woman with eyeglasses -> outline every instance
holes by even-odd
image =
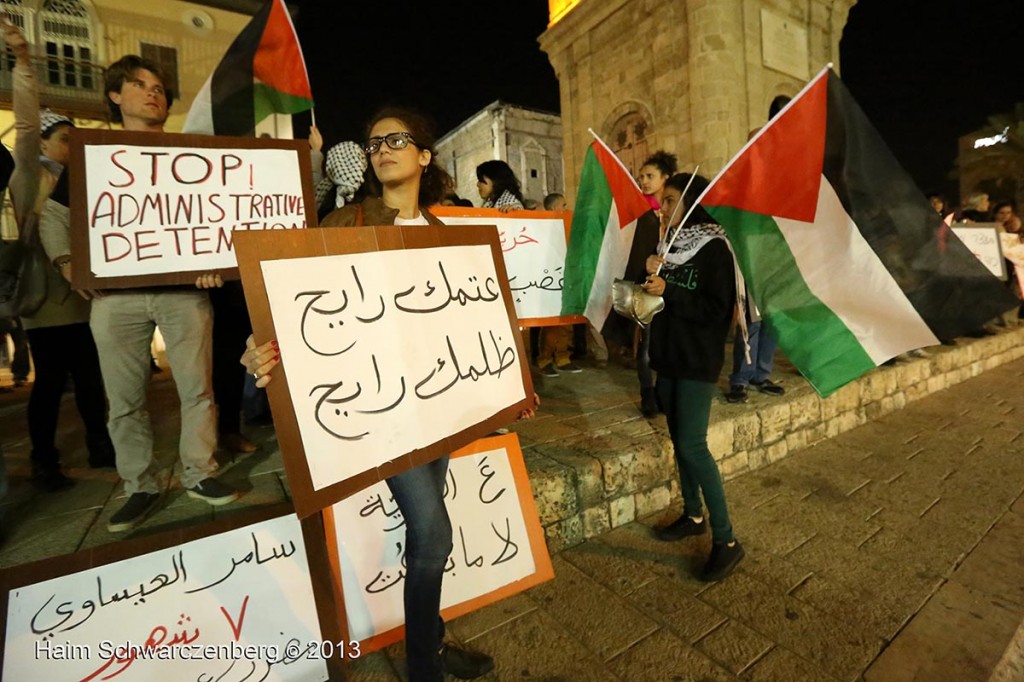
[[[493,160],[480,164],[476,170],[478,180],[477,185],[480,196],[483,201],[482,208],[496,208],[504,212],[524,209],[524,201],[519,182],[511,168],[505,161]]]
[[[486,674],[493,669],[493,660],[485,654],[467,651],[444,642],[445,625],[439,614],[444,568],[452,548],[452,529],[443,498],[449,457],[443,457],[387,479],[387,483],[406,521],[406,564],[404,594],[407,665],[410,682],[440,682],[446,673],[462,679],[472,679]],[[368,196],[359,204],[347,205],[328,214],[321,224],[326,227],[348,227],[366,225],[443,225],[426,207],[439,202],[450,188],[450,177],[436,162],[432,147],[435,139],[429,124],[417,113],[402,109],[389,108],[381,111],[370,120],[364,150],[369,158],[371,172],[367,173]],[[242,362],[249,372],[259,377],[255,385],[262,387],[271,382],[273,368],[281,362],[274,340],[256,347],[251,336]],[[531,418],[534,412],[526,410],[520,418]]]

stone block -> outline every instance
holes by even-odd
[[[731,478],[739,474],[749,470],[748,451],[743,451],[734,454],[718,462],[721,475],[725,478]]]
[[[611,528],[615,528],[633,521],[636,517],[636,500],[634,495],[625,495],[625,496],[612,500],[609,504]]]
[[[669,483],[636,493],[634,497],[635,501],[635,517],[640,518],[664,510],[670,506],[672,498],[672,487],[670,483]]]
[[[837,408],[839,413],[855,410],[861,403],[861,394],[858,382],[853,382],[844,386],[837,390],[834,396],[837,401]]]
[[[758,446],[761,441],[761,422],[756,412],[751,412],[736,417],[732,420],[733,424],[733,448],[737,451],[747,450]]]
[[[821,421],[821,400],[816,393],[810,392],[789,401],[790,407],[790,426],[791,430],[795,430],[804,428]]]
[[[533,495],[537,503],[538,512],[542,524],[547,525],[558,520],[570,517],[578,513],[578,499],[576,493],[576,482],[572,471],[567,467],[535,453],[527,453],[525,457]]]
[[[709,424],[707,438],[709,450],[716,459],[721,459],[731,454],[734,448],[733,439],[733,424],[732,420],[720,420]]]
[[[770,462],[767,455],[767,448],[757,448],[752,450],[748,451],[748,466],[751,471],[767,466]]]
[[[601,504],[601,505],[585,509],[582,514],[583,536],[585,538],[595,537],[604,533],[611,529],[610,509],[608,504]]]
[[[801,429],[787,434],[785,442],[789,451],[792,452],[806,447],[809,443],[810,429]]]
[[[773,463],[786,457],[789,452],[787,444],[785,440],[783,440],[766,447],[766,456],[769,463]]]
[[[785,437],[786,433],[789,429],[790,413],[790,405],[786,402],[763,409],[759,413],[761,422],[762,444],[768,444],[773,443]]]
[[[894,408],[896,410],[900,410],[904,408],[907,403],[907,399],[906,395],[901,391],[897,391],[899,392],[894,393],[892,397]]]
[[[584,541],[582,515],[577,515],[545,526],[544,531],[549,553],[554,554],[564,549],[577,545]]]

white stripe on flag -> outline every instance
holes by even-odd
[[[606,229],[605,230],[591,290],[584,314],[593,326],[600,332],[612,308],[612,284],[615,278],[621,278],[629,257],[637,222],[633,221],[622,230],[619,225],[617,208],[613,197]]]
[[[212,74],[207,80],[193,101],[182,129],[182,133],[214,135],[214,128],[212,114],[212,97],[211,90]]]
[[[938,340],[905,295],[847,213],[827,179],[823,176],[820,183],[817,209],[813,223],[777,218],[776,223],[784,236],[809,289],[844,322],[873,361],[879,364],[907,350],[939,344]]]

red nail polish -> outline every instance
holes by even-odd
[[[271,342],[274,347],[276,348],[278,347],[278,343],[276,340],[272,340]]]
[[[274,359],[275,362],[280,361],[280,354],[279,354],[275,356]]]

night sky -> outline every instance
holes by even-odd
[[[558,112],[558,83],[549,62],[535,41],[547,25],[547,0],[384,0],[373,3],[317,0],[294,0],[300,10],[296,23],[310,72],[319,125],[328,145],[343,139],[361,139],[365,120],[382,105],[409,104],[434,117],[439,133],[443,134],[494,100]],[[947,178],[953,167],[959,136],[982,127],[989,115],[1010,112],[1015,101],[1024,101],[1024,0],[860,0],[851,12],[840,47],[843,80],[892,149],[923,190],[940,189],[956,193],[956,182]],[[298,116],[296,134],[304,134],[308,118]]]

